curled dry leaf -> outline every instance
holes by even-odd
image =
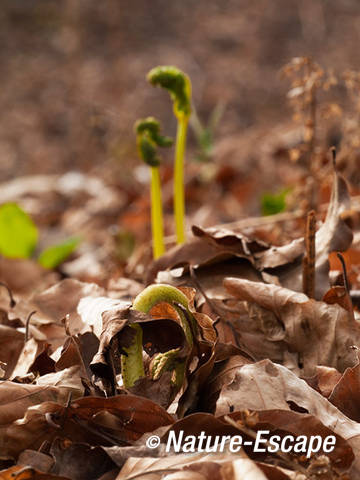
[[[355,344],[360,344],[360,326],[351,319],[348,312],[338,305],[329,305],[323,302],[310,299],[305,295],[274,285],[262,284],[245,280],[228,278],[224,280],[224,285],[230,293],[240,300],[248,302],[248,310],[251,320],[253,330],[257,335],[257,342],[251,342],[252,352],[256,358],[268,358],[281,363],[287,363],[291,353],[292,359],[291,369],[300,371],[306,376],[311,376],[315,374],[317,365],[333,367],[341,371],[356,364],[356,357],[351,346]],[[242,331],[242,327],[238,324],[238,328]]]
[[[215,228],[203,229],[197,226],[193,226],[192,231],[195,236],[183,244],[174,247],[152,263],[148,275],[148,282],[153,280],[158,272],[174,268],[191,266],[195,267],[204,266],[234,257],[244,258],[252,260],[255,252],[262,251],[269,247],[265,243],[255,240],[253,240],[242,234],[234,232],[225,228]]]
[[[102,380],[105,390],[111,393],[116,391],[116,375],[120,370],[120,356],[123,352],[123,349],[129,346],[133,337],[133,331],[128,325],[135,323],[141,324],[143,331],[143,342],[145,346],[148,345],[147,351],[149,355],[159,352],[165,352],[175,348],[184,347],[185,343],[184,334],[182,328],[174,321],[170,319],[154,319],[148,315],[131,309],[131,305],[125,301],[121,304],[111,310],[103,311],[102,318],[103,329],[100,338],[100,342],[98,351],[93,358],[90,367],[95,376]],[[135,392],[141,395],[141,388],[137,387]],[[146,397],[146,392],[142,392]]]
[[[202,277],[198,280],[210,283],[206,287],[207,291],[216,288],[221,290],[221,280],[227,273],[219,271],[224,263],[224,270],[235,270],[239,276],[250,276],[251,278],[261,280],[261,276],[252,265],[255,261],[254,254],[265,250],[269,247],[264,242],[252,239],[243,234],[234,232],[225,228],[215,228],[203,229],[197,226],[193,226],[192,231],[195,236],[184,244],[179,245],[171,249],[157,260],[152,263],[148,275],[147,281],[150,282],[155,279],[158,272],[162,272],[180,267],[184,267],[184,272],[181,277],[182,285],[186,281],[187,284],[192,284],[191,280],[187,272],[190,266],[196,268],[196,275]],[[171,283],[175,283],[181,279],[174,278]],[[215,275],[218,281],[210,280]],[[211,267],[216,264],[216,268]],[[221,275],[220,281],[218,278]]]
[[[137,380],[136,384],[128,389],[132,393],[154,399],[162,406],[168,407],[174,398],[180,387],[177,382],[171,381],[173,369],[182,362],[186,373],[194,356],[197,356],[198,368],[209,359],[201,345],[208,345],[208,351],[216,339],[216,333],[211,320],[208,316],[195,311],[193,301],[195,295],[193,289],[181,288],[182,293],[188,298],[188,307],[198,327],[198,333],[192,331],[194,348],[188,343],[178,314],[170,303],[162,302],[153,307],[148,315],[130,308],[130,304],[124,302],[111,310],[102,313],[103,330],[100,336],[99,350],[91,363],[91,368],[96,377],[100,378],[107,394],[113,394],[116,390],[116,375],[120,370],[120,356],[131,343],[134,335],[134,329],[130,328],[130,324],[139,324],[142,329],[142,339],[143,349],[149,358],[145,376]],[[167,369],[157,377],[149,373],[152,367],[158,358],[157,354],[165,354],[172,351],[176,354],[176,361],[173,362],[175,367]],[[186,385],[186,376],[180,381]],[[185,309],[183,314],[188,315]]]

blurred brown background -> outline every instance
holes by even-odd
[[[61,1],[39,0],[2,0],[0,15],[1,86],[0,95],[0,180],[4,181],[23,174],[64,172],[69,169],[96,170],[100,165],[118,168],[136,161],[132,125],[138,117],[151,114],[156,115],[166,123],[166,134],[175,134],[175,124],[168,95],[146,84],[145,75],[150,68],[159,64],[174,64],[188,73],[193,81],[194,102],[200,117],[206,120],[219,101],[227,105],[219,126],[218,138],[235,134],[242,135],[254,125],[272,126],[277,121],[289,122],[292,114],[286,102],[287,82],[280,78],[279,69],[294,56],[310,55],[325,68],[333,68],[337,71],[359,68],[360,20],[360,0],[192,0],[173,1],[163,0],[67,0]]]

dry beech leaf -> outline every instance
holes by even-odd
[[[25,376],[29,372],[39,373],[41,376],[55,371],[55,362],[49,357],[49,349],[50,345],[46,342],[42,341],[38,341],[31,337],[25,344],[19,357],[15,368],[12,373],[12,378]]]
[[[261,241],[249,238],[244,234],[234,232],[225,228],[213,228],[203,229],[198,226],[193,226],[192,229],[194,236],[183,245],[179,245],[171,249],[160,258],[152,263],[149,270],[147,280],[149,283],[156,277],[157,273],[181,267],[185,268],[185,274],[182,274],[181,279],[182,284],[186,281],[187,284],[192,284],[191,279],[186,274],[189,266],[196,268],[197,276],[201,276],[200,280],[210,283],[206,289],[208,291],[216,287],[221,288],[221,280],[217,282],[210,280],[213,275],[223,278],[227,273],[220,271],[222,264],[226,265],[226,270],[230,269],[241,276],[248,276],[254,279],[261,280],[261,276],[252,265],[255,263],[255,254],[268,248],[268,245]],[[171,283],[176,283],[175,277]]]
[[[59,357],[55,365],[56,371],[66,369],[74,366],[79,367],[81,376],[90,380],[92,375],[90,368],[90,362],[97,351],[99,347],[99,340],[94,334],[90,332],[70,337],[67,338],[60,353]]]
[[[308,438],[312,435],[320,436],[323,440],[330,435],[335,435],[336,439],[335,448],[332,452],[326,454],[334,468],[339,471],[348,471],[354,460],[354,454],[348,442],[320,422],[315,416],[307,414],[286,410],[264,410],[262,411],[250,412],[249,416],[251,423],[251,429],[255,431],[262,430],[268,430],[273,434],[279,435],[282,439],[286,434],[290,434],[296,437],[302,434]],[[235,412],[227,415],[233,420],[240,423],[244,422],[244,417],[243,412]],[[320,448],[319,455],[324,453]],[[251,456],[251,450],[246,452]]]
[[[68,399],[61,405],[57,403],[44,401],[28,409],[22,419],[15,420],[18,416],[8,414],[3,420],[0,449],[1,455],[5,458],[17,457],[22,450],[30,448],[38,449],[44,441],[53,441],[56,437],[70,438],[75,442],[86,443],[93,445],[131,444],[141,437],[145,432],[152,431],[159,427],[172,424],[174,419],[157,404],[148,399],[131,395],[121,395],[110,398],[92,397],[85,397],[74,401],[68,406],[63,406]],[[47,387],[46,390],[50,390],[55,387]],[[4,415],[8,412],[5,407]]]
[[[33,260],[25,259],[16,259],[6,258],[0,255],[0,280],[9,286],[14,292],[18,292],[22,294],[31,294],[34,290],[34,286],[35,284],[37,289],[40,289],[46,288],[58,281],[59,275],[55,272],[46,270]]]
[[[246,347],[259,359],[266,357],[281,363],[286,363],[285,351],[295,356],[292,366],[294,370],[302,371],[304,376],[311,376],[315,374],[317,365],[333,367],[341,371],[356,364],[356,356],[350,347],[354,344],[360,344],[360,326],[350,319],[348,312],[338,305],[331,305],[308,298],[306,295],[274,285],[262,284],[245,280],[228,278],[224,280],[224,285],[230,293],[240,300],[247,301],[249,305],[248,311],[250,315],[253,332],[257,334],[256,340]],[[245,330],[239,325],[240,331]]]
[[[18,465],[9,468],[0,472],[0,480],[71,480],[67,477],[64,477],[47,473],[40,472],[29,466]]]
[[[360,393],[360,363],[355,366],[347,369],[342,376],[333,389],[329,397],[329,401],[332,403],[347,416],[353,420],[360,422],[360,407],[359,403]]]
[[[24,450],[19,456],[17,463],[18,465],[22,465],[34,468],[42,472],[50,472],[54,464],[54,459],[49,455],[44,454],[44,453],[33,450]]]
[[[200,396],[200,403],[203,411],[215,412],[216,407],[216,402],[221,391],[224,385],[231,383],[235,377],[239,369],[243,366],[253,362],[241,355],[235,355],[217,364],[207,379],[204,389]]]
[[[263,360],[257,363],[243,366],[238,371],[234,378],[227,386],[223,387],[217,402],[216,415],[224,415],[229,414],[230,406],[235,410],[267,410],[271,409],[290,410],[290,405],[295,405],[296,409],[302,409],[317,418],[322,424],[347,441],[352,448],[355,456],[355,460],[352,467],[352,474],[360,475],[360,425],[347,417],[320,394],[311,388],[305,381],[300,379],[285,367],[273,363],[269,360]]]
[[[35,405],[48,401],[63,403],[65,403],[69,394],[69,389],[65,387],[60,387],[37,385],[30,385],[20,384],[8,381],[0,382],[0,428],[7,426],[16,420],[22,418],[29,407]]]
[[[333,390],[336,385],[342,377],[342,374],[337,370],[331,367],[317,366],[316,370],[316,374],[312,377],[308,378],[304,378],[310,386],[321,393],[325,398],[329,398],[329,397]]]
[[[20,332],[14,328],[4,325],[0,325],[0,361],[5,364],[4,368],[5,372],[5,378],[10,377],[17,363],[19,357],[24,345],[24,334]]]
[[[83,396],[84,392],[84,388],[81,377],[82,369],[80,365],[75,365],[68,368],[52,373],[41,376],[37,378],[36,383],[37,385],[46,387],[51,386],[67,388],[70,393],[72,393],[73,397],[79,397]]]
[[[189,265],[196,266],[203,266],[215,263],[220,259],[232,258],[234,255],[243,258],[251,258],[252,254],[267,248],[265,243],[253,240],[242,234],[237,234],[230,230],[218,228],[203,229],[193,225],[192,230],[194,237],[189,240],[184,244],[176,246],[170,250],[153,263],[148,274],[151,278],[155,278],[157,272]]]
[[[117,466],[100,446],[93,447],[83,443],[74,443],[69,440],[64,440],[57,437],[51,445],[50,453],[55,461],[55,464],[52,469],[52,473],[70,478],[73,480],[97,480],[105,473],[113,469]]]
[[[41,293],[34,295],[31,300],[36,310],[40,312],[53,322],[57,323],[61,323],[65,316],[69,314],[69,326],[72,333],[78,333],[92,330],[83,320],[77,310],[80,300],[84,297],[99,297],[104,294],[104,290],[95,284],[82,282],[72,279],[65,279]]]
[[[186,454],[169,455],[164,458],[129,458],[121,470],[116,480],[129,480],[134,477],[144,480],[159,480],[165,478],[169,480],[173,478],[180,479],[185,479],[204,480],[211,478],[222,480],[239,480],[244,478],[251,480],[266,480],[266,476],[261,471],[252,460],[251,461],[241,449],[238,454],[221,453],[213,454],[199,453],[190,455]]]
[[[286,435],[290,434],[294,436],[304,435],[308,437],[312,435],[320,435],[323,439],[330,435],[334,435],[333,431],[312,415],[295,412],[287,409],[270,409],[272,410],[238,411],[219,417],[214,417],[213,415],[201,413],[192,414],[174,423],[162,437],[162,441],[166,443],[171,432],[175,432],[176,437],[179,438],[180,432],[183,432],[183,439],[190,435],[198,436],[200,432],[205,432],[206,437],[242,435],[243,439],[243,443],[248,440],[253,440],[245,433],[241,432],[241,424],[242,426],[248,417],[251,422],[251,429],[254,433],[259,430],[269,430],[272,435],[278,435],[282,438]],[[351,466],[354,459],[354,455],[348,441],[335,433],[336,441],[336,447],[328,456],[334,468],[340,471],[347,471]],[[258,457],[251,447],[243,446],[248,456],[257,459]],[[229,417],[234,421],[239,423],[240,431],[231,424],[228,423],[225,417]]]

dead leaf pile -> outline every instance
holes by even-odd
[[[343,217],[349,205],[349,195],[343,178],[335,170],[332,195],[325,220],[316,233],[315,298],[310,298],[301,292],[302,260],[306,251],[303,237],[278,247],[256,237],[254,229],[223,226],[209,228],[193,227],[194,238],[170,250],[147,268],[147,281],[157,280],[177,287],[188,302],[188,309],[177,303],[162,301],[143,314],[132,306],[135,298],[146,286],[130,278],[111,278],[107,288],[72,278],[59,279],[58,274],[34,274],[37,290],[29,288],[30,279],[17,268],[29,268],[23,263],[15,264],[14,274],[1,279],[14,289],[14,302],[4,287],[0,291],[0,479],[104,480],[142,478],[166,479],[277,480],[358,479],[360,474],[360,366],[357,351],[360,344],[358,313],[351,304],[349,291],[342,285],[329,286],[329,253],[349,249],[353,236]],[[331,453],[322,448],[308,456],[302,452],[256,451],[251,446],[259,431],[267,431],[281,440],[288,436],[324,439],[332,435],[336,440]],[[131,387],[125,388],[122,366],[135,337],[134,325],[142,334],[140,349],[144,372]],[[241,436],[245,443],[239,452],[233,453],[225,441],[223,451],[197,450],[200,433],[212,438]],[[193,438],[194,451],[187,450],[185,438]],[[184,438],[177,447],[168,441],[175,436]],[[160,442],[151,449],[148,442],[155,434]]]

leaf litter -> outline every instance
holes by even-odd
[[[200,479],[335,479],[358,478],[360,470],[360,415],[358,400],[360,390],[358,348],[360,334],[357,309],[351,306],[351,293],[344,285],[331,285],[329,254],[350,249],[353,237],[345,216],[351,205],[346,182],[334,167],[332,193],[325,220],[316,231],[315,293],[313,299],[302,293],[303,259],[306,254],[306,243],[301,235],[281,245],[273,245],[272,232],[241,223],[211,227],[192,226],[193,236],[184,244],[171,248],[157,260],[145,263],[144,279],[113,274],[107,283],[93,275],[61,279],[69,267],[50,273],[32,260],[0,258],[1,280],[13,291],[16,303],[10,302],[4,289],[0,287],[0,467],[0,478],[37,479],[129,479],[133,478]],[[246,446],[235,454],[226,447],[224,452],[177,453],[174,449],[164,450],[170,433],[198,436],[202,431],[211,436],[239,435],[248,440],[254,439],[258,431],[265,429],[283,439],[287,435],[325,438],[334,434],[337,443],[331,454],[321,450],[308,458],[302,454],[256,453]],[[93,180],[87,193],[76,187],[77,201],[87,198],[86,214],[80,222],[86,231],[93,218],[100,220],[104,208],[115,207],[116,193],[109,188],[106,199],[100,199]],[[139,295],[153,282],[175,287],[175,297],[185,299],[183,305],[176,300],[160,301],[144,312],[134,308]],[[126,386],[125,367],[133,358],[130,348],[139,331],[141,335],[138,345],[143,372],[132,385]],[[74,190],[63,190],[67,182],[53,178],[54,187],[65,202],[74,203]],[[32,183],[15,183],[5,192],[12,201],[14,189],[26,198]],[[145,442],[153,435],[158,435],[161,443],[155,450],[148,449]],[[68,226],[77,219],[76,215],[66,219]]]

